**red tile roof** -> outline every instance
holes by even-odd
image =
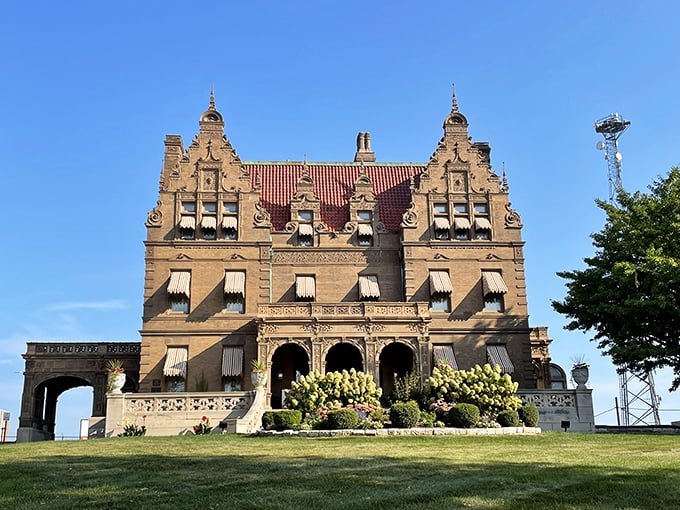
[[[354,185],[360,174],[362,164],[346,163],[309,163],[305,164],[296,162],[254,162],[244,164],[253,185],[259,180],[261,188],[260,196],[262,204],[271,216],[272,224],[275,230],[283,230],[286,223],[290,221],[290,202],[296,191],[297,184],[305,165],[314,183],[314,190],[321,203],[321,219],[331,231],[340,231],[349,220],[349,201],[354,191]],[[415,177],[416,183],[420,174],[425,168],[425,164],[369,164],[363,166],[369,179],[379,203],[380,219],[389,231],[399,231],[403,214],[409,206],[411,199],[409,186],[411,177]]]

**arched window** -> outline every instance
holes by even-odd
[[[567,379],[566,374],[563,369],[559,366],[555,364],[551,363],[550,365],[551,389],[555,389],[559,390],[563,389],[567,389]]]

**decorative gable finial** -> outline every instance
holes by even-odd
[[[214,85],[211,85],[210,99],[209,104],[209,110],[216,110],[214,94]]]
[[[509,189],[506,171],[505,164],[503,161],[502,168],[503,168],[502,173],[502,191],[507,192]]]
[[[456,94],[455,89],[455,83],[453,83],[452,86],[452,113],[458,112],[458,106]]]

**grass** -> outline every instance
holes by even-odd
[[[15,509],[203,509],[432,509],[467,508],[490,509],[652,509],[677,508],[680,504],[680,437],[668,436],[545,433],[537,436],[435,437],[368,437],[326,438],[215,436],[116,438],[75,442],[48,442],[0,446],[0,508]]]

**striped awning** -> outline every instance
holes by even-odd
[[[168,347],[167,349],[163,372],[164,376],[169,377],[179,377],[186,378],[188,354],[188,347]]]
[[[196,220],[194,216],[181,216],[180,222],[179,224],[179,228],[184,229],[188,229],[195,230]]]
[[[465,217],[458,217],[454,218],[454,229],[457,230],[469,230],[471,226],[469,219]]]
[[[487,359],[490,364],[500,366],[503,373],[513,374],[514,370],[514,366],[509,356],[506,345],[500,344],[487,344],[486,348],[487,350]]]
[[[458,370],[458,366],[455,357],[452,345],[434,345],[433,349],[434,367],[443,363],[449,363],[454,370]]]
[[[298,227],[298,235],[305,237],[312,237],[313,235],[313,229],[312,224],[306,223],[300,223]]]
[[[168,294],[184,294],[187,298],[190,297],[190,285],[191,271],[172,271],[170,276],[170,280],[168,286]]]
[[[245,297],[245,273],[241,271],[225,271],[224,290],[224,294],[233,294],[240,295]]]
[[[449,230],[450,228],[450,223],[448,218],[446,217],[441,216],[439,217],[435,217],[434,220],[434,228],[437,230]]]
[[[429,275],[430,287],[430,291],[432,295],[439,294],[451,294],[453,291],[452,284],[447,271],[430,271]]]
[[[203,216],[202,220],[201,221],[201,228],[207,230],[216,230],[217,225],[216,218],[215,216]]]
[[[226,230],[237,230],[237,217],[235,216],[223,216],[222,228]]]
[[[296,276],[296,294],[297,298],[304,299],[315,299],[315,276]]]
[[[504,294],[508,292],[507,286],[500,272],[492,271],[482,271],[482,277],[483,293],[485,297],[489,294]]]
[[[243,376],[243,348],[239,346],[239,347],[223,347],[222,368],[222,375],[226,377],[237,376]]]
[[[371,224],[363,223],[359,223],[358,226],[358,235],[362,237],[369,237],[373,236],[373,229]]]
[[[491,224],[487,218],[481,217],[477,217],[479,218],[475,218],[475,228],[481,230],[491,230]]]
[[[358,280],[359,288],[359,294],[361,299],[368,299],[373,298],[378,299],[380,296],[380,291],[377,276],[373,275],[360,275]]]

